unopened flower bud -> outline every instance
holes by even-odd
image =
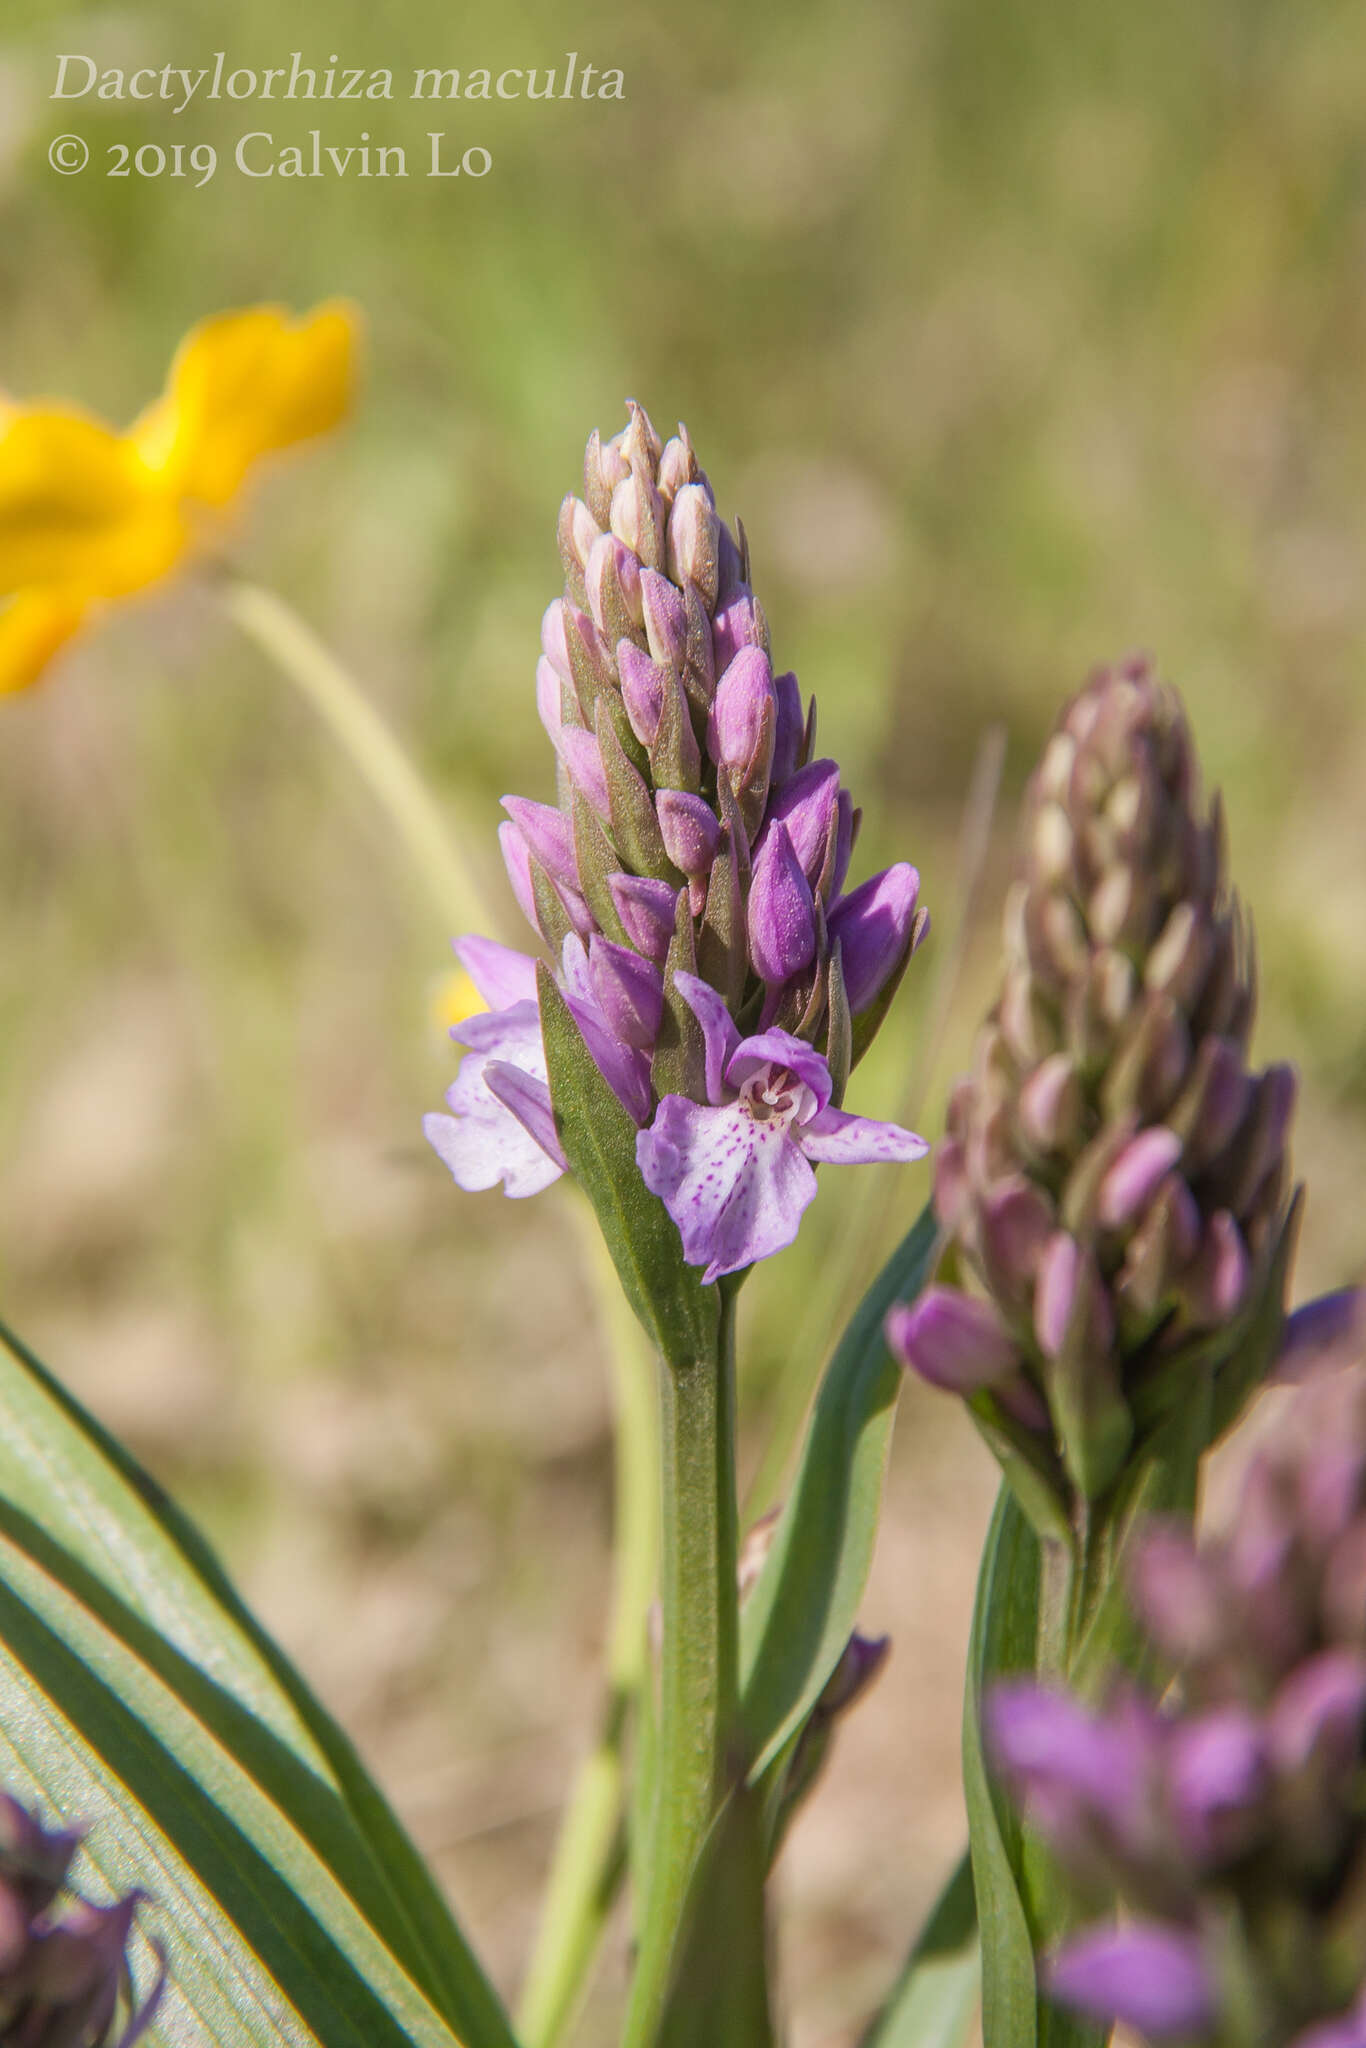
[[[715,603],[718,581],[719,522],[709,491],[699,484],[685,484],[676,494],[668,515],[667,540],[669,576],[675,584],[694,586],[707,605]]]
[[[560,546],[567,570],[576,569],[581,577],[586,568],[591,550],[599,535],[599,529],[587,505],[571,494],[565,499],[561,511],[559,526]]]
[[[676,867],[689,878],[704,876],[709,873],[721,841],[721,826],[710,806],[700,797],[673,790],[662,790],[658,796],[656,808],[666,851]]]
[[[1018,1349],[992,1305],[947,1287],[931,1286],[915,1302],[893,1309],[887,1321],[887,1339],[894,1352],[931,1384],[964,1394],[995,1386],[1017,1375],[1023,1362]]]
[[[754,865],[749,898],[748,923],[750,954],[756,971],[767,984],[783,984],[811,965],[817,951],[814,897],[785,826],[779,822]]]
[[[668,578],[651,569],[642,569],[640,577],[641,604],[649,652],[654,662],[677,667],[682,663],[687,649],[687,608],[682,594]]]
[[[630,473],[613,491],[610,514],[611,531],[643,565],[658,569],[663,566],[665,508],[662,499],[643,466],[633,463]]]
[[[658,480],[661,493],[670,504],[681,489],[690,484],[697,483],[708,489],[705,478],[699,469],[687,429],[680,425],[678,433],[664,445],[658,465]]]
[[[790,671],[774,677],[774,687],[776,703],[775,739],[772,778],[774,788],[779,789],[793,777],[801,765],[804,753],[805,723],[797,677]]]
[[[609,893],[630,944],[647,959],[661,966],[667,955],[676,924],[677,891],[664,881],[618,873],[608,876]]]
[[[616,647],[622,697],[628,720],[636,737],[647,749],[655,744],[664,702],[665,674],[661,667],[626,639]]]
[[[627,1045],[644,1050],[651,1048],[658,1032],[662,1011],[663,989],[659,969],[628,946],[618,945],[595,933],[589,941],[589,963],[594,989],[610,1030]]]
[[[929,926],[928,913],[918,910],[919,874],[909,863],[898,863],[859,885],[835,904],[828,919],[830,942],[840,944],[845,985],[850,1009],[855,1018],[870,1008],[924,938]]]
[[[592,618],[610,645],[644,622],[640,586],[641,571],[637,556],[613,534],[603,534],[593,544],[586,564],[585,587]]]
[[[720,676],[708,723],[708,744],[713,760],[735,773],[745,771],[761,746],[766,729],[771,739],[776,709],[771,669],[766,657],[757,649],[748,649],[737,655]]]
[[[761,608],[752,595],[746,593],[736,596],[717,612],[713,627],[713,636],[718,667],[724,669],[747,648],[756,648],[768,656],[768,628]]]

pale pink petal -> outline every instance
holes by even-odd
[[[482,935],[472,934],[460,937],[453,942],[456,955],[475,983],[480,995],[492,1010],[504,1009],[520,1001],[536,1001],[536,962],[534,958]]]
[[[553,1157],[538,1140],[519,1112],[528,1107],[541,1130],[549,1113],[549,1095],[539,1015],[536,1005],[528,1001],[468,1018],[452,1035],[469,1048],[446,1098],[451,1114],[432,1113],[422,1120],[425,1135],[461,1187],[471,1192],[503,1184],[506,1194],[517,1199],[537,1193],[559,1177],[564,1168],[557,1143]],[[525,1089],[495,1093],[487,1077],[492,1066],[504,1077],[513,1069],[524,1077]],[[519,1104],[515,1111],[508,1097],[510,1092]]]
[[[780,1121],[756,1122],[741,1105],[704,1107],[675,1094],[662,1100],[652,1126],[637,1137],[637,1161],[647,1187],[661,1197],[679,1228],[688,1263],[706,1267],[702,1278],[708,1283],[779,1251],[795,1239],[802,1214],[816,1192],[815,1174]]]
[[[839,1164],[855,1164],[881,1161],[908,1162],[924,1157],[929,1149],[927,1140],[895,1124],[862,1117],[827,1107],[793,1133],[807,1159]]]

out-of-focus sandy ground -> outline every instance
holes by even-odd
[[[1347,6],[987,4],[733,13],[706,0],[678,23],[613,4],[580,9],[574,40],[628,72],[625,105],[446,109],[450,128],[494,148],[496,170],[477,190],[320,184],[295,190],[56,179],[43,162],[49,135],[220,142],[266,120],[222,105],[188,116],[48,104],[55,50],[93,50],[106,62],[277,62],[296,46],[366,64],[561,62],[565,36],[545,4],[463,25],[432,4],[382,27],[360,0],[269,6],[30,8],[18,0],[0,54],[0,383],[132,415],[188,322],[221,304],[354,292],[373,324],[370,394],[354,429],[272,480],[242,531],[241,558],[296,601],[386,706],[489,866],[499,793],[550,788],[531,692],[540,611],[557,586],[553,520],[589,426],[615,427],[626,392],[689,424],[725,511],[743,514],[780,663],[796,666],[866,815],[861,861],[914,857],[937,928],[852,1099],[884,1115],[920,1086],[930,1133],[994,981],[996,922],[1018,792],[1059,701],[1098,657],[1146,644],[1185,691],[1262,943],[1261,1051],[1302,1065],[1297,1162],[1312,1186],[1298,1291],[1360,1275],[1366,1241],[1357,1181],[1366,1131],[1366,291],[1366,18]],[[38,692],[0,705],[0,1299],[5,1315],[205,1521],[248,1593],[358,1740],[443,1876],[501,1987],[515,1988],[561,1798],[595,1716],[610,1520],[609,1412],[589,1293],[563,1191],[524,1206],[458,1195],[416,1134],[453,1070],[428,1008],[446,943],[356,786],[303,711],[186,583],[92,636]],[[906,1389],[866,1621],[896,1645],[782,1860],[781,1954],[797,2048],[851,2043],[960,1845],[957,1715],[973,1572],[994,1486],[989,1460],[951,1405]],[[799,1243],[746,1293],[745,1469],[815,1370],[852,1178],[832,1173]],[[955,849],[974,755],[992,720],[1010,743],[998,830],[938,1064],[923,1073],[935,978],[956,948]],[[878,1186],[879,1227],[908,1224],[927,1185],[913,1169]],[[624,1962],[611,1951],[581,2038],[607,2040]],[[337,108],[272,115],[275,127],[345,139],[350,115]],[[427,110],[396,101],[387,133],[420,140]],[[871,1276],[883,1239],[850,1267],[845,1292]]]

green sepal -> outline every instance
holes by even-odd
[[[540,1014],[555,1125],[568,1164],[587,1194],[628,1300],[659,1353],[673,1367],[683,1367],[714,1354],[720,1299],[716,1287],[703,1287],[698,1271],[685,1263],[678,1231],[663,1204],[646,1189],[636,1162],[636,1126],[597,1067],[548,968],[542,962],[537,971]]]
[[[612,822],[612,836],[625,858],[625,866],[637,875],[667,880],[677,887],[682,879],[666,855],[649,787],[639,771],[628,758],[610,711],[601,702],[597,709],[596,732],[607,782]]]
[[[744,989],[748,963],[747,941],[738,860],[733,839],[728,831],[709,875],[706,901],[697,934],[698,970],[702,979],[721,992],[732,1013],[738,1008]]]
[[[699,593],[692,584],[686,584],[682,592],[685,609],[685,636],[682,678],[694,719],[694,727],[699,739],[704,735],[707,718],[715,690],[714,659],[711,620]]]
[[[654,742],[649,751],[651,779],[656,789],[672,789],[696,796],[700,787],[701,754],[683,685],[671,667],[664,665],[660,671],[663,677],[661,717]]]
[[[615,552],[608,554],[606,570],[601,579],[599,597],[602,613],[602,634],[608,646],[613,652],[621,639],[636,641],[638,630],[629,609],[617,570]]]
[[[705,1043],[701,1025],[677,986],[676,975],[684,973],[696,976],[698,971],[693,924],[688,905],[688,891],[684,886],[677,899],[674,934],[665,960],[663,1011],[652,1058],[651,1083],[657,1098],[672,1093],[702,1101],[705,1088]]]
[[[1057,1354],[1045,1359],[1043,1368],[1048,1402],[1068,1475],[1083,1500],[1093,1501],[1103,1495],[1121,1473],[1134,1436],[1133,1420],[1123,1394],[1117,1361],[1095,1345],[1092,1327],[1092,1306],[1087,1289],[1079,1287],[1069,1324]]]
[[[594,729],[596,706],[601,695],[615,693],[616,685],[613,674],[599,664],[583,635],[575,610],[567,606],[564,610],[564,631],[570,667],[584,725],[590,730]],[[587,599],[578,601],[581,610]]]
[[[562,947],[565,937],[575,928],[550,875],[532,854],[529,860],[532,889],[539,927],[546,942],[557,955]]]
[[[826,1054],[832,1082],[831,1102],[836,1109],[842,1106],[851,1070],[853,1055],[852,1021],[842,967],[842,948],[837,940],[828,961],[826,990],[827,996]]]
[[[1068,1682],[1086,1697],[1101,1699],[1119,1669],[1139,1673],[1152,1666],[1154,1656],[1129,1602],[1130,1562],[1133,1539],[1150,1516],[1194,1517],[1201,1459],[1213,1436],[1213,1376],[1207,1367],[1194,1373],[1187,1400],[1166,1418],[1095,1518],[1080,1562],[1081,1582],[1074,1596],[1074,1640],[1069,1659]]]
[[[608,877],[621,871],[621,863],[596,814],[581,794],[575,790],[571,796],[571,811],[576,864],[581,889],[596,922],[607,937],[621,944],[630,944],[611,893]]]
[[[1000,1407],[996,1397],[985,1388],[968,1397],[967,1406],[976,1426],[1000,1466],[1002,1474],[1039,1539],[1071,1544],[1072,1534],[1065,1477],[1051,1442],[1022,1427]]]

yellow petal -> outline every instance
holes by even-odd
[[[347,414],[353,399],[360,326],[358,312],[344,301],[328,301],[296,322],[280,307],[264,306],[213,316],[189,331],[173,362],[165,393],[137,420],[128,437],[174,490],[218,507],[234,497],[251,465],[260,457],[332,428]]]
[[[18,691],[35,683],[61,647],[80,629],[88,608],[82,599],[58,590],[24,591],[6,603],[0,603],[0,695]]]
[[[179,510],[133,446],[99,422],[77,412],[54,407],[10,408],[0,414],[0,597],[34,586],[75,585],[91,596],[117,597],[155,581],[173,566],[185,546],[185,528]]]
[[[443,1036],[469,1018],[487,1010],[488,1005],[479,993],[471,976],[463,969],[452,969],[433,986],[430,1002],[430,1013],[434,1029]]]

